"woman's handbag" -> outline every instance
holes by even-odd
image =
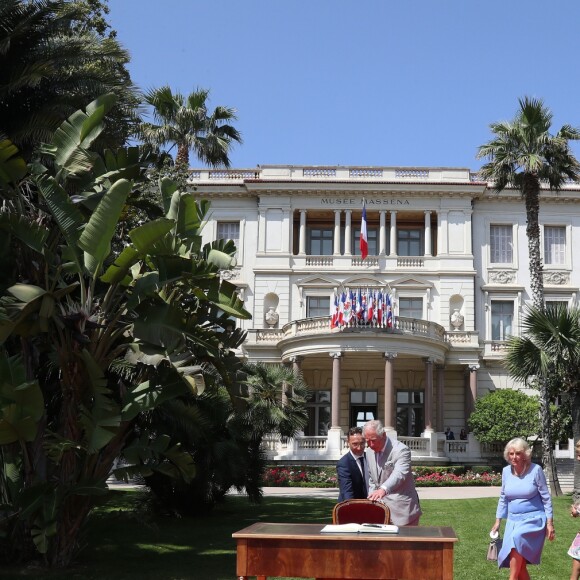
[[[502,541],[499,536],[491,540],[488,547],[487,554],[487,560],[493,561],[497,561],[498,557],[498,554],[501,549],[501,545]]]
[[[575,559],[579,559],[580,561],[580,531],[576,536],[571,545],[568,551],[568,555]]]

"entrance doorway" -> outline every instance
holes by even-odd
[[[378,396],[377,391],[350,391],[350,404],[349,427],[357,426],[362,427],[366,422],[377,418],[377,408]]]
[[[398,390],[396,396],[397,403],[396,418],[396,426],[397,434],[405,436],[419,437],[424,430],[424,391],[412,391]]]

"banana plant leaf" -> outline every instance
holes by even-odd
[[[7,186],[13,186],[25,176],[28,170],[26,162],[19,154],[18,148],[8,139],[0,139],[0,185]]]

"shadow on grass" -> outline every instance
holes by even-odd
[[[235,544],[231,534],[258,521],[330,523],[334,503],[333,499],[268,497],[259,505],[249,504],[245,497],[231,496],[208,517],[197,519],[179,519],[159,516],[148,520],[143,512],[134,509],[141,495],[135,492],[120,491],[111,493],[108,503],[98,508],[92,518],[84,549],[74,567],[65,571],[53,572],[31,567],[0,570],[0,578],[33,578],[37,580],[105,580],[135,579],[150,580],[231,580],[235,577],[236,561]],[[452,526],[459,539],[454,551],[454,580],[508,579],[507,570],[498,570],[496,564],[485,560],[489,530],[494,523],[497,500],[493,498],[456,500],[423,500],[421,525]],[[541,565],[529,567],[533,580],[550,580],[569,577],[571,561],[566,552],[577,531],[578,522],[568,515],[569,496],[554,499],[556,540],[545,545]]]
[[[47,571],[36,566],[0,570],[0,578],[33,578],[37,580],[83,579],[94,580],[148,579],[179,580],[230,580],[235,577],[236,559],[236,545],[231,536],[235,532],[259,521],[284,522],[330,522],[334,500],[307,498],[265,498],[260,505],[250,504],[245,497],[235,496],[229,497],[206,518],[174,518],[158,516],[148,521],[146,515],[134,509],[141,499],[139,492],[113,491],[108,503],[97,509],[91,519],[85,547],[74,566],[66,571]]]

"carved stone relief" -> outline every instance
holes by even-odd
[[[544,272],[544,284],[549,285],[565,285],[569,284],[570,279],[570,275],[568,272],[558,271],[552,271],[548,272]]]
[[[489,271],[488,274],[489,282],[493,283],[502,284],[509,284],[515,282],[515,271],[510,271],[505,270],[503,271]]]

